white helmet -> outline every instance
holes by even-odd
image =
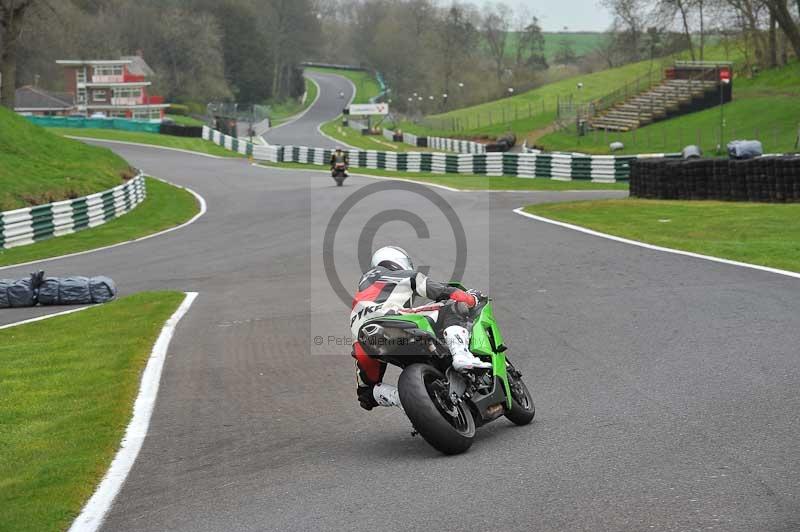
[[[413,270],[413,263],[407,252],[401,248],[396,246],[386,246],[377,250],[373,255],[371,261],[371,267],[383,266],[391,270]]]

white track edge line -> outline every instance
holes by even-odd
[[[96,305],[88,305],[82,307],[40,316],[33,318],[13,323],[0,326],[0,330],[8,329],[14,327],[27,324],[41,321],[56,317],[67,315],[79,312],[95,306]]]
[[[152,349],[151,354],[143,373],[138,393],[133,408],[133,413],[119,448],[108,470],[95,491],[69,529],[69,532],[93,532],[99,529],[105,517],[122,487],[138,455],[146,436],[156,400],[163,368],[169,345],[178,324],[188,311],[198,294],[194,292],[186,292],[186,296],[180,306],[164,325]]]
[[[559,226],[594,236],[611,240],[652,250],[665,252],[724,264],[757,270],[789,277],[800,279],[800,273],[748,263],[741,262],[723,258],[654,245],[639,241],[624,238],[600,232],[583,227],[551,219],[525,212],[522,207],[512,211],[516,214],[539,221]]]
[[[234,159],[236,158],[228,157],[218,156],[190,150],[149,144],[126,141],[113,140],[87,137],[64,135],[65,138],[82,141],[93,141],[107,143],[127,145],[173,151],[215,159]]]
[[[179,185],[163,179],[151,176],[147,176],[187,191],[193,195],[200,205],[200,212],[186,222],[178,226],[166,229],[162,231],[135,239],[114,244],[107,246],[59,256],[31,261],[23,263],[9,265],[0,267],[0,271],[8,269],[43,263],[102,251],[126,245],[143,241],[160,236],[181,229],[194,223],[207,212],[207,202],[202,196],[190,188]]]

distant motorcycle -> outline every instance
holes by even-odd
[[[348,177],[347,170],[347,165],[343,162],[338,162],[332,167],[331,174],[338,186],[342,186],[344,181]]]

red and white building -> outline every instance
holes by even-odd
[[[75,104],[78,112],[91,116],[100,113],[108,117],[155,121],[161,120],[168,105],[164,103],[163,97],[148,94],[152,82],[146,80],[155,74],[140,55],[123,57],[117,60],[58,60],[57,63],[65,68],[66,89],[75,96]]]

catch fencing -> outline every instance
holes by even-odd
[[[132,210],[146,198],[146,186],[144,177],[141,173],[130,181],[106,191],[93,194],[84,197],[0,213],[0,249],[6,249],[30,244],[53,237],[66,235],[88,228],[99,226]]]
[[[383,169],[391,171],[463,174],[467,175],[512,176],[530,178],[548,178],[560,180],[583,180],[608,183],[628,180],[631,160],[652,157],[680,157],[680,154],[654,154],[623,156],[595,156],[576,154],[550,153],[471,153],[403,152],[388,152],[369,150],[346,149],[352,167]],[[299,146],[256,146],[206,127],[203,131],[203,138],[225,148],[262,161],[277,163],[290,162],[327,166],[332,150]]]

